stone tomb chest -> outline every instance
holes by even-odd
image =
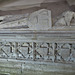
[[[58,22],[52,26],[52,22],[51,11],[46,9],[42,9],[37,11],[36,11],[32,13],[23,14],[19,15],[11,15],[1,16],[0,19],[0,58],[9,59],[14,59],[18,60],[16,59],[29,60],[43,61],[60,62],[66,62],[71,63],[69,62],[74,63],[75,61],[75,47],[74,49],[75,43],[75,33],[74,29],[71,28],[74,28],[74,26],[72,27],[70,27],[70,22],[69,25],[65,26],[64,24],[64,26],[60,23],[61,25],[59,27],[59,25],[56,26],[56,24],[58,24],[59,24],[59,20],[56,21]],[[69,20],[68,20],[69,22],[71,21]],[[72,29],[71,30],[71,31],[68,30]],[[65,22],[67,21],[66,19]],[[65,16],[66,18],[66,15]],[[61,27],[63,28],[60,28]]]

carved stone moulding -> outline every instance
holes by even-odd
[[[9,59],[17,59],[28,60],[43,61],[58,62],[62,62],[60,63],[66,62],[64,63],[68,62],[66,63],[71,63],[75,62],[75,51],[74,46],[75,44],[73,43],[58,43],[44,42],[0,42],[0,58]]]

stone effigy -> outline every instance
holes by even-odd
[[[20,30],[49,30],[56,27],[56,29],[64,29],[66,27],[67,28],[71,28],[69,27],[74,26],[75,20],[75,13],[71,11],[63,12],[65,13],[61,14],[60,18],[59,16],[56,22],[54,23],[52,23],[51,12],[51,11],[46,9],[42,9],[37,11],[36,11],[32,13],[30,13],[19,15],[11,15],[1,16],[0,19],[0,29],[8,29],[15,30],[13,29]],[[55,25],[52,25],[53,24]]]
[[[1,26],[0,24],[0,29],[19,29],[32,30],[46,30],[51,29],[52,25],[51,18],[51,11],[50,10],[42,9],[37,11],[36,11],[30,14],[22,15],[18,15],[12,16],[14,15],[9,15],[5,16],[5,19],[4,16],[3,17],[4,19],[1,19],[1,24],[0,22]]]

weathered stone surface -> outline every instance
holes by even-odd
[[[70,26],[71,21],[74,16],[74,12],[69,11],[65,13],[64,16],[65,21],[68,26]]]
[[[39,57],[41,55],[40,59],[42,56],[42,58],[47,59],[47,48],[41,48],[36,51],[39,53]]]
[[[51,28],[52,27],[51,16],[51,11],[50,10],[42,9],[40,10],[35,12],[30,15],[29,18],[28,24],[31,26],[29,27],[33,29],[34,27],[34,30],[47,30]]]
[[[68,12],[65,12],[62,14],[61,15],[55,24],[56,25],[61,26],[65,25],[63,26],[71,26],[71,23],[74,17],[75,12],[70,11],[66,11]]]
[[[70,50],[68,49],[62,49],[61,51],[61,55],[64,60],[67,61],[70,54]]]
[[[5,16],[5,18],[3,19],[1,18],[1,23],[0,24],[2,24],[0,25],[0,29],[25,29],[25,30],[48,30],[48,29],[51,29],[52,26],[52,22],[51,22],[51,11],[46,9],[41,9],[41,10],[36,11],[30,14],[26,14],[26,15],[15,15],[14,17],[13,15],[7,15],[7,16]],[[4,17],[4,16],[3,17]]]
[[[58,74],[59,72],[59,75],[60,75],[60,73],[65,75],[67,74],[63,74],[67,72],[71,74],[68,75],[73,75],[75,74],[75,65],[74,66],[71,64],[64,64],[58,63],[60,64],[56,63],[52,63],[48,62],[49,63],[45,62],[46,63],[41,62],[37,62],[29,61],[29,64],[28,61],[23,61],[19,60],[21,61],[17,60],[16,62],[11,62],[14,60],[10,60],[6,61],[5,59],[5,62],[4,62],[0,60],[0,64],[1,68],[0,66],[0,72],[3,73],[8,73],[12,75],[17,75],[17,74],[20,75],[22,74],[33,75],[31,74],[35,75],[36,73],[35,74],[31,72],[37,72],[37,74],[41,75],[45,75],[50,74],[54,75],[56,72]],[[46,74],[42,73],[44,72],[49,72]],[[50,73],[53,72],[54,74]],[[39,72],[40,72],[40,73],[39,74]],[[13,73],[14,74],[12,74],[12,73]],[[73,74],[73,73],[74,73],[74,74]]]
[[[66,23],[64,18],[62,18],[58,20],[55,24],[56,25],[64,26],[65,25],[66,27]]]

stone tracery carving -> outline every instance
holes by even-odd
[[[27,59],[31,60],[35,60],[34,59],[37,61],[38,60],[42,60],[56,62],[54,61],[60,62],[58,61],[62,62],[66,61],[64,62],[75,62],[75,51],[74,47],[75,45],[74,44],[64,43],[52,43],[46,42],[48,43],[43,42],[45,43],[40,42],[38,43],[39,42],[34,42],[34,44],[30,42],[22,42],[24,43],[16,42],[8,42],[4,44],[5,43],[0,42],[0,58],[7,58],[14,59],[12,58],[16,59],[20,59],[29,60]],[[34,49],[33,47],[34,45]]]

